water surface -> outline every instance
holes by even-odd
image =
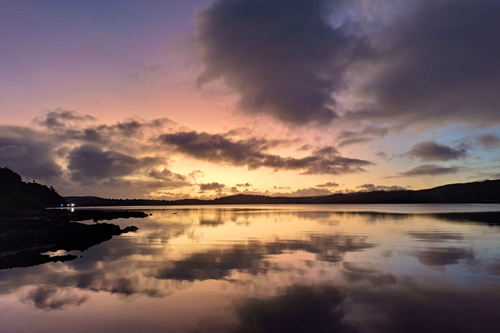
[[[81,257],[75,260],[0,271],[0,332],[49,332],[60,331],[83,332],[265,332],[294,331],[321,332],[339,331],[352,332],[470,332],[475,331],[500,332],[498,316],[500,312],[500,222],[497,214],[487,212],[500,211],[500,205],[349,205],[247,206],[197,206],[148,208],[153,215],[145,219],[124,219],[111,221],[121,226],[136,225],[140,231],[122,235],[83,252],[74,252]]]

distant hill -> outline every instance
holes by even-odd
[[[343,194],[334,194],[325,196],[305,197],[276,197],[240,194],[232,196],[218,198],[213,200],[186,199],[173,201],[163,200],[133,199],[108,199],[97,197],[65,197],[68,201],[74,203],[78,206],[143,206],[166,205],[203,205],[226,204],[346,204],[399,203],[403,204],[408,203],[500,203],[500,180],[485,180],[487,181],[456,184],[451,184],[423,190],[416,190],[359,192]]]
[[[28,210],[43,209],[47,207],[61,206],[59,205],[68,202],[58,194],[52,187],[48,187],[37,183],[31,183],[23,182],[21,176],[15,172],[7,168],[0,167],[0,214],[2,215],[17,214]]]

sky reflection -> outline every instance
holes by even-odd
[[[156,210],[148,219],[118,220],[118,224],[136,224],[140,231],[119,236],[79,254],[75,260],[0,271],[0,318],[5,332],[23,331],[41,327],[41,331],[63,330],[74,324],[72,331],[83,332],[105,329],[111,332],[122,330],[229,331],[239,332],[264,331],[289,331],[290,327],[308,327],[309,332],[322,332],[334,329],[350,332],[369,332],[498,330],[496,318],[500,301],[500,228],[488,224],[430,214],[426,215],[326,211],[322,210],[228,209],[198,207],[187,210]]]

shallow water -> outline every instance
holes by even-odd
[[[110,332],[288,332],[292,331],[317,332],[343,331],[352,332],[468,332],[475,331],[500,332],[500,221],[497,214],[467,214],[471,212],[500,211],[500,205],[397,205],[193,206],[148,209],[153,215],[144,219],[124,219],[111,221],[122,226],[137,225],[138,232],[121,235],[77,255],[82,257],[75,260],[0,271],[0,332],[52,332],[56,331],[89,332],[103,331]]]

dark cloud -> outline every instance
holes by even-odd
[[[404,187],[398,186],[386,186],[370,184],[363,184],[356,187],[361,190],[360,191],[364,192],[381,191],[395,191],[408,190]]]
[[[167,169],[163,169],[162,171],[154,170],[150,171],[148,175],[153,178],[162,180],[173,181],[185,182],[186,181],[186,177],[182,175],[173,172]]]
[[[421,165],[414,168],[408,171],[400,173],[401,176],[409,177],[418,176],[435,176],[455,173],[459,171],[459,167],[444,167],[437,165]]]
[[[156,119],[149,121],[141,121],[132,119],[110,125],[98,124],[90,126],[82,121],[63,121],[65,118],[56,117],[54,114],[50,119],[55,118],[60,124],[51,126],[52,134],[61,142],[70,142],[87,143],[105,145],[119,145],[126,146],[124,142],[134,141],[134,145],[128,145],[129,149],[135,147],[139,144],[139,140],[152,134],[155,130],[159,130],[169,125],[174,125],[175,123],[167,118]],[[75,120],[84,119],[91,116],[82,116],[71,110],[71,115]]]
[[[226,185],[218,183],[219,182],[214,182],[210,183],[205,183],[199,184],[200,190],[201,192],[206,191],[215,191],[220,192],[226,188]]]
[[[108,133],[109,135],[116,134],[127,136],[132,136],[136,135],[141,131],[145,129],[158,129],[163,127],[167,125],[173,125],[176,123],[171,120],[167,118],[159,118],[151,121],[143,122],[136,120],[128,120],[124,122],[119,122],[115,124],[111,125],[101,125],[97,126],[94,130],[101,132]]]
[[[231,88],[240,95],[239,109],[251,114],[266,114],[289,123],[302,124],[313,122],[321,124],[327,124],[337,117],[335,110],[337,103],[332,94],[342,89],[343,73],[364,47],[362,42],[354,35],[352,27],[344,21],[340,20],[333,26],[330,14],[343,5],[344,1],[314,0],[244,0],[240,1],[224,0],[217,0],[207,9],[198,13],[195,20],[196,29],[195,40],[206,69],[199,78],[200,83],[221,79]]]
[[[25,128],[20,127],[0,126],[0,166],[7,167],[15,171],[24,177],[29,179],[48,180],[62,174],[60,167],[55,160],[54,147],[55,143],[51,142],[41,133]]]
[[[339,185],[338,183],[328,182],[327,183],[321,184],[316,185],[315,187],[321,188],[325,188],[338,187]]]
[[[475,137],[475,139],[479,144],[487,149],[494,149],[500,146],[500,139],[497,135],[491,134],[483,134]]]
[[[252,185],[247,182],[248,183],[240,184],[236,184],[237,187],[251,187]]]
[[[431,141],[425,141],[415,144],[414,146],[407,154],[418,158],[424,161],[446,161],[458,159],[463,158],[467,155],[466,148],[454,148]]]
[[[500,121],[500,96],[497,91],[500,84],[500,45],[498,41],[500,37],[500,1],[488,0],[478,2],[465,0],[449,0],[441,1],[423,0],[414,2],[384,29],[382,29],[378,41],[380,56],[379,62],[372,64],[375,73],[363,91],[374,98],[375,107],[383,115],[404,120],[407,124],[411,121],[464,121],[472,123],[488,123]]]
[[[72,179],[82,181],[92,179],[101,179],[117,177],[129,175],[141,168],[158,163],[158,160],[154,158],[137,158],[111,150],[104,150],[99,147],[94,145],[87,144],[76,148],[69,153],[68,158],[68,168],[70,171]]]
[[[177,188],[190,185],[186,178],[188,177],[175,173],[167,169],[163,169],[162,171],[155,170],[149,171],[148,175],[153,178],[159,180],[159,187],[166,188]]]
[[[49,129],[54,130],[60,130],[77,124],[95,120],[97,119],[89,115],[80,115],[76,112],[67,110],[60,109],[56,109],[46,113],[43,116],[35,118],[34,122]]]
[[[500,97],[497,90],[500,85],[500,45],[497,41],[500,37],[500,3],[495,0],[486,0],[479,3],[466,0],[450,0],[440,1],[422,0],[404,3],[393,1],[384,9],[371,11],[365,7],[366,3],[356,1],[260,0],[217,0],[206,10],[199,12],[195,20],[196,27],[195,40],[205,66],[199,82],[221,80],[240,95],[239,108],[250,114],[266,114],[283,121],[296,124],[313,123],[327,124],[346,111],[355,119],[366,120],[371,116],[382,116],[403,126],[417,122],[431,122],[438,125],[446,120],[474,123],[499,123]],[[358,133],[357,137],[343,138],[342,145],[364,142],[377,137],[377,135],[362,136]],[[359,106],[342,105],[345,92],[359,97]],[[385,11],[392,6],[390,15]]]
[[[177,151],[201,160],[217,163],[229,164],[235,166],[245,166],[250,170],[265,167],[271,168],[275,170],[302,170],[304,174],[341,174],[366,171],[362,168],[373,164],[364,160],[347,158],[340,156],[334,147],[326,147],[316,150],[313,155],[302,158],[283,157],[263,152],[267,147],[267,141],[263,139],[251,138],[247,140],[232,140],[222,135],[218,134],[198,133],[193,131],[191,132],[181,132],[173,134],[164,134],[159,137],[160,141],[166,144],[176,147]]]

